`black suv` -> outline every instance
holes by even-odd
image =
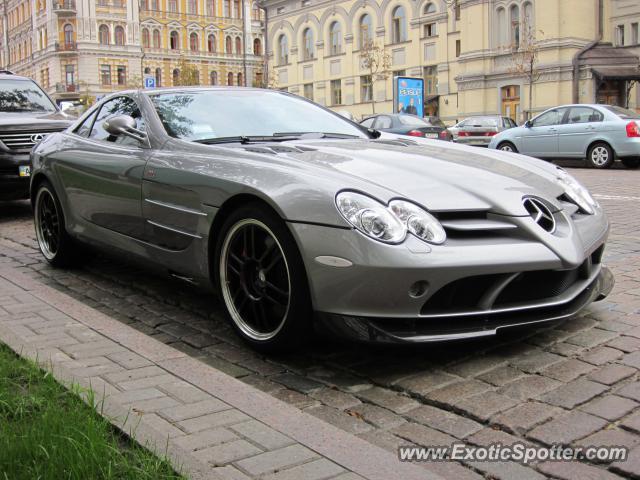
[[[30,165],[30,152],[33,146],[50,133],[64,130],[71,123],[70,118],[63,114],[47,94],[31,79],[15,75],[8,71],[0,70],[0,200],[15,200],[29,197]]]

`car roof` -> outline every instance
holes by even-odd
[[[28,77],[17,75],[13,73],[6,70],[0,70],[0,80],[4,79],[21,80],[27,81],[31,81],[33,82],[34,80]]]

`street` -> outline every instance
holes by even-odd
[[[127,264],[120,259],[94,255],[83,268],[66,271],[51,268],[37,249],[30,205],[26,202],[0,203],[0,261],[150,336],[332,424],[393,452],[401,445],[448,445],[456,441],[480,445],[498,442],[509,444],[519,441],[535,445],[623,445],[633,449],[640,441],[640,380],[640,218],[638,214],[640,171],[617,168],[604,171],[571,167],[567,169],[590,189],[609,215],[611,232],[604,259],[616,276],[616,288],[606,300],[591,305],[580,317],[539,330],[517,330],[497,337],[460,343],[430,344],[413,347],[363,346],[322,339],[297,354],[265,357],[244,346],[224,320],[221,307],[211,295],[141,266]],[[627,461],[612,464],[548,462],[525,466],[512,462],[430,463],[427,468],[448,478],[597,478],[640,477],[640,446]]]

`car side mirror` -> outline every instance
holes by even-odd
[[[524,125],[526,128],[530,128],[534,125],[533,124],[531,120],[527,120],[524,124]]]
[[[111,135],[116,136],[124,135],[133,138],[141,143],[146,137],[146,133],[136,128],[137,126],[135,119],[128,115],[118,115],[107,119],[103,124],[103,129]]]

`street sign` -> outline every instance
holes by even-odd
[[[144,78],[144,88],[155,88],[156,86],[156,80],[154,76],[150,75],[145,75]]]

